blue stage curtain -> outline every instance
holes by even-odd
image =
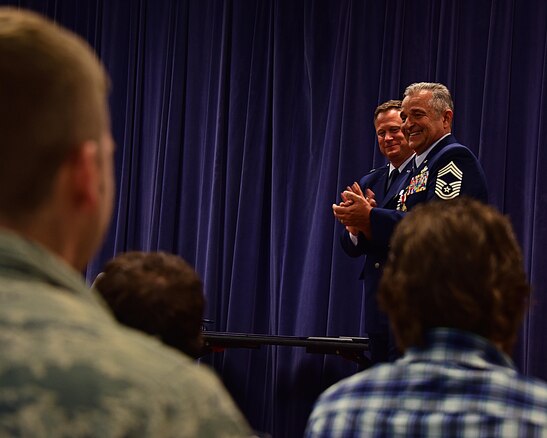
[[[134,249],[171,251],[185,257],[204,278],[207,300],[206,316],[215,321],[212,330],[298,336],[363,336],[362,293],[358,275],[363,261],[346,258],[338,244],[339,228],[330,209],[344,187],[384,161],[378,151],[372,123],[373,109],[382,101],[400,97],[408,84],[418,81],[440,81],[451,89],[455,103],[454,135],[477,154],[486,172],[492,203],[510,217],[522,247],[533,290],[530,307],[515,354],[516,365],[527,374],[547,378],[547,318],[547,274],[541,254],[547,246],[547,195],[540,183],[541,169],[547,168],[547,150],[543,145],[547,127],[547,1],[531,0],[518,9],[515,1],[373,0],[348,1],[242,0],[38,1],[5,2],[39,10],[81,34],[97,49],[113,80],[111,106],[117,153],[118,198],[112,226],[104,247],[87,270],[90,281],[99,272],[104,261],[118,252]],[[307,354],[301,348],[265,347],[257,351],[231,350],[205,360],[215,367],[254,428],[282,437],[300,436],[315,398],[328,385],[358,370],[355,365],[341,358]]]

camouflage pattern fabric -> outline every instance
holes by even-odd
[[[0,436],[65,437],[218,437],[251,436],[249,426],[214,373],[205,366],[196,364],[188,357],[161,344],[153,338],[121,326],[116,322],[92,290],[87,288],[80,275],[58,258],[39,246],[3,230],[0,234]]]

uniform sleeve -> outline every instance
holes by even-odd
[[[372,208],[370,217],[372,241],[377,247],[382,247],[387,250],[388,249],[390,240],[396,225],[404,217],[405,213],[396,210],[381,208]]]
[[[469,149],[463,147],[459,147],[451,150],[445,154],[443,154],[435,164],[428,182],[427,199],[429,201],[434,199],[443,200],[448,200],[453,199],[459,196],[468,196],[486,203],[488,202],[488,194],[486,180],[484,173],[478,161]]]

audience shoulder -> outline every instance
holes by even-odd
[[[197,364],[193,359],[177,350],[164,345],[156,338],[132,329],[116,325],[119,348],[119,361],[126,362],[127,368],[131,369],[132,381],[142,393],[143,398],[150,401],[155,400],[155,405],[164,407],[166,412],[170,412],[171,419],[165,423],[169,432],[165,436],[210,436],[211,431],[223,431],[221,436],[250,436],[250,430],[245,420],[214,371],[204,364]],[[159,413],[160,417],[165,414]]]
[[[228,393],[214,372],[205,365],[199,365],[189,357],[163,344],[155,338],[118,324],[102,306],[50,285],[39,285],[37,296],[31,297],[14,281],[8,290],[2,290],[3,296],[13,302],[10,308],[0,309],[0,313],[4,326],[0,339],[5,349],[10,351],[10,361],[0,361],[0,380],[4,381],[16,371],[25,379],[19,386],[27,388],[26,408],[37,418],[34,425],[23,424],[23,420],[14,417],[5,421],[18,422],[16,430],[27,430],[31,435],[36,428],[46,430],[51,436],[69,435],[81,428],[81,435],[98,436],[103,429],[113,436],[131,435],[131,431],[143,429],[150,436],[250,436],[249,427]],[[47,418],[65,418],[67,412],[74,412],[74,418],[50,424]],[[86,394],[85,397],[74,399],[74,394]],[[10,385],[19,385],[11,377]],[[27,336],[16,336],[23,330]],[[6,430],[0,425],[0,435]],[[96,417],[97,422],[88,420]],[[29,356],[35,359],[29,363]],[[6,418],[0,414],[3,423]]]

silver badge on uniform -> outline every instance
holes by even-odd
[[[453,161],[452,161],[438,172],[435,187],[435,194],[440,198],[446,200],[453,199],[460,194],[463,176],[463,172],[457,167]]]

